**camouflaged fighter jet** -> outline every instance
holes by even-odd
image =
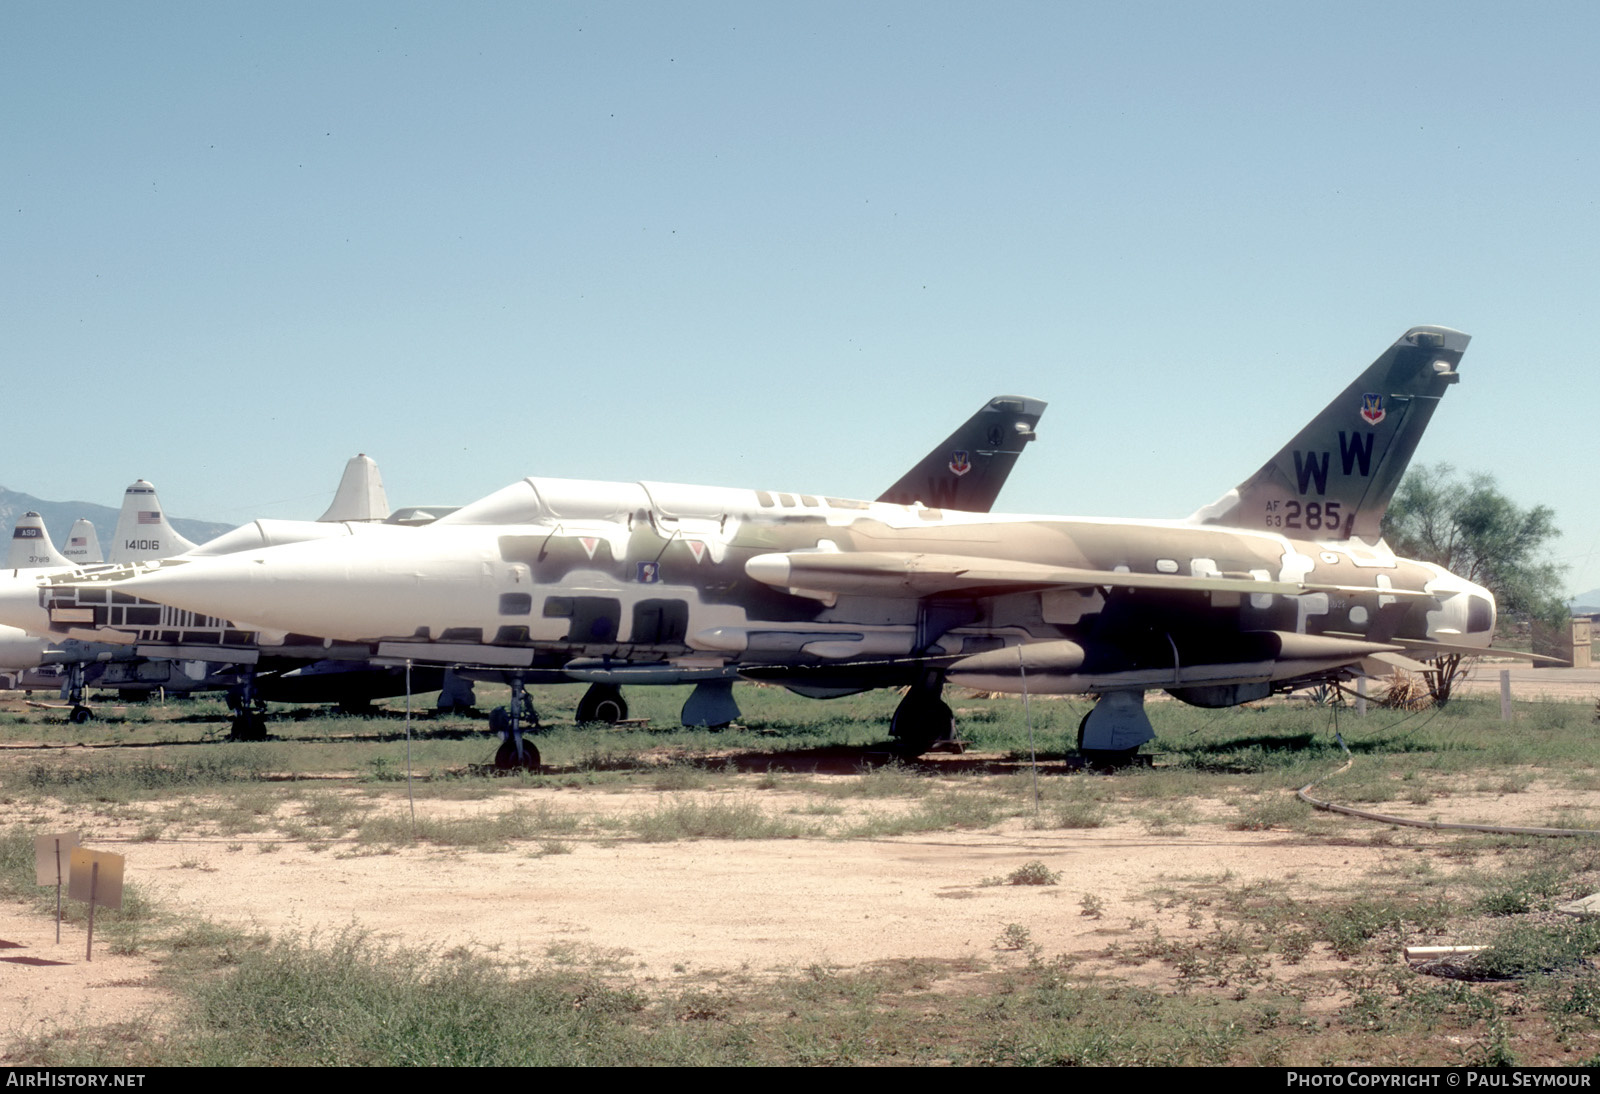
[[[647,483],[525,479],[408,536],[307,543],[207,560],[178,560],[89,576],[83,588],[114,581],[118,590],[269,631],[373,644],[381,657],[498,668],[513,681],[512,729],[519,721],[518,683],[548,672],[613,682],[656,672],[770,680],[819,698],[886,686],[909,686],[890,731],[913,754],[951,736],[954,719],[940,695],[946,681],[994,690],[1099,694],[1080,731],[1080,747],[1103,758],[1125,757],[1154,735],[1142,701],[1152,687],[1203,707],[1236,705],[1422,651],[1482,650],[1493,635],[1496,608],[1489,592],[1434,565],[1396,558],[1380,536],[1380,520],[1438,402],[1457,376],[1468,336],[1444,327],[1415,327],[1400,338],[1253,476],[1187,519],[1166,521],[1000,516],[818,495]]]
[[[255,737],[265,733],[258,698],[328,702],[375,659],[399,674],[407,658],[382,658],[374,644],[326,643],[319,637],[279,633],[260,634],[225,619],[140,599],[103,583],[134,571],[103,566],[0,580],[0,619],[45,634],[88,642],[117,643],[141,656],[119,658],[124,675],[135,665],[198,664],[203,660],[236,667],[235,737]],[[908,504],[935,501],[972,510],[986,510],[994,501],[1046,406],[1039,399],[993,398],[884,494]],[[376,526],[387,506],[375,464],[363,455],[350,460],[334,502],[319,522],[257,521],[212,540],[183,556],[195,560],[307,540],[352,535],[396,534],[396,516]],[[702,683],[685,711],[700,724],[724,724],[739,714],[731,696],[732,669],[615,664],[607,670],[513,670],[517,690],[524,681],[562,682],[595,680],[578,709],[580,721],[615,721],[626,717],[628,707],[617,683]],[[470,668],[444,674],[441,702],[471,702],[470,679],[506,679],[492,653],[466,660]],[[459,659],[422,660],[415,683],[423,692],[440,686],[439,667]],[[330,683],[329,696],[305,692],[309,684]],[[89,715],[75,697],[74,719]],[[80,664],[75,695],[82,697],[83,678]],[[293,663],[305,666],[285,672],[281,666]],[[400,524],[431,523],[406,517]]]

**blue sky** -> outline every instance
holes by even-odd
[[[1572,591],[1600,586],[1600,491],[1594,490],[1600,381],[1583,319],[1598,298],[1600,130],[1592,72],[1600,9],[1588,4],[563,4],[15,4],[1,6],[0,323],[13,429],[0,484],[43,497],[116,503],[133,477],[151,478],[174,514],[212,520],[318,516],[355,451],[376,457],[395,504],[465,502],[526,474],[683,481],[875,496],[990,394],[1031,394],[1052,404],[999,507],[1045,513],[1182,517],[1244,478],[1409,325],[1434,322],[1471,332],[1475,341],[1418,457],[1494,474],[1517,502],[1555,507]]]

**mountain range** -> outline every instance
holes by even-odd
[[[1575,612],[1591,613],[1600,612],[1600,587],[1586,592],[1576,594],[1567,601],[1569,609]]]

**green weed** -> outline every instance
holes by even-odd
[[[1558,922],[1554,923],[1512,923],[1497,933],[1486,950],[1471,956],[1470,969],[1484,978],[1505,979],[1575,969],[1583,964],[1586,958],[1600,950],[1600,922]]]
[[[627,825],[636,837],[647,842],[655,842],[685,839],[761,839],[792,838],[809,833],[807,829],[768,815],[753,802],[702,802],[691,800],[679,800],[664,804],[649,812],[630,818]]]
[[[1041,861],[1035,860],[1024,864],[1007,875],[1006,882],[1011,885],[1030,885],[1034,886],[1057,885],[1060,880],[1060,874],[1050,869]]]
[[[1265,797],[1237,807],[1239,815],[1229,826],[1237,830],[1254,831],[1294,827],[1302,823],[1309,815],[1310,807],[1292,795],[1280,794]]]

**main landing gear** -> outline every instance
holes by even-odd
[[[538,770],[541,762],[539,751],[532,743],[524,739],[524,733],[537,733],[540,727],[537,715],[525,691],[521,677],[513,677],[510,682],[511,696],[509,706],[496,708],[490,715],[490,729],[500,735],[502,743],[497,751],[493,766],[498,770]]]
[[[928,679],[910,688],[892,716],[890,734],[896,739],[898,751],[908,757],[914,757],[941,747],[954,745],[956,738],[953,711],[941,698],[943,678],[932,674]]]
[[[75,725],[87,724],[93,717],[93,712],[85,703],[86,677],[86,665],[80,661],[66,665],[67,672],[61,691],[61,697],[72,704],[72,708],[68,715],[68,722]]]
[[[227,692],[226,701],[232,713],[230,739],[238,741],[261,741],[266,739],[266,703],[257,696],[254,670],[247,670],[243,675],[239,684]]]

